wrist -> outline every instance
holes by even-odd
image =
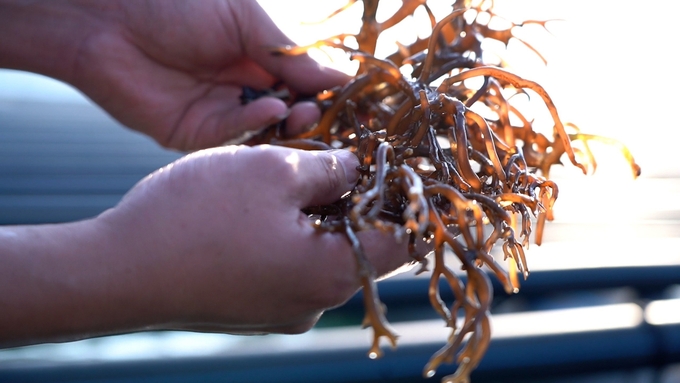
[[[66,224],[6,227],[0,228],[0,236],[3,240],[0,246],[0,257],[3,267],[0,271],[0,284],[3,292],[0,296],[0,305],[3,309],[0,318],[0,328],[12,329],[0,333],[0,346],[15,346],[32,343],[69,341],[88,337],[136,331],[154,327],[160,316],[138,276],[139,267],[132,262],[136,255],[123,252],[117,236],[100,218]]]

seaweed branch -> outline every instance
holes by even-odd
[[[626,147],[618,141],[582,133],[572,125],[563,123],[548,92],[537,83],[519,76],[495,64],[483,62],[483,40],[495,40],[507,45],[515,36],[513,31],[531,23],[545,28],[546,20],[514,23],[506,30],[493,30],[487,22],[497,16],[492,11],[493,1],[457,0],[448,16],[436,21],[425,0],[404,0],[393,16],[380,23],[375,20],[379,0],[364,0],[363,26],[357,35],[358,49],[347,48],[343,42],[348,35],[333,36],[305,47],[281,47],[273,49],[275,54],[301,54],[314,47],[329,46],[345,50],[361,64],[355,78],[343,87],[321,93],[316,99],[324,114],[314,128],[294,138],[282,138],[275,127],[261,137],[261,142],[307,148],[344,148],[356,154],[361,164],[362,177],[341,208],[327,208],[322,220],[316,220],[317,229],[344,232],[354,251],[364,291],[366,316],[363,324],[374,331],[369,357],[379,357],[381,337],[396,347],[398,337],[389,324],[375,284],[376,276],[355,233],[364,230],[378,229],[409,238],[411,244],[419,238],[431,241],[434,251],[428,296],[433,308],[452,331],[444,347],[432,356],[424,369],[424,376],[433,376],[441,363],[458,363],[456,374],[443,378],[444,382],[468,382],[470,374],[480,362],[491,340],[490,313],[493,293],[489,275],[495,275],[507,293],[518,292],[520,285],[519,274],[525,279],[530,275],[525,253],[533,233],[537,244],[541,243],[546,220],[552,220],[559,187],[548,178],[551,167],[560,164],[563,156],[585,173],[596,165],[587,143],[596,140],[620,147],[636,178],[641,170]],[[373,57],[380,33],[410,16],[423,6],[432,24],[432,35],[426,39],[419,39],[384,59]],[[506,95],[528,92],[537,94],[552,118],[552,135],[547,136],[522,114]],[[507,270],[491,256],[492,250],[498,243],[510,266]],[[454,301],[448,306],[441,297],[439,287],[444,280],[453,293]],[[446,254],[452,254],[467,277],[466,284],[459,277]],[[571,143],[581,141],[587,163],[581,164]],[[419,257],[412,245],[413,258],[422,263],[421,272],[427,271],[427,258]],[[481,79],[482,86],[470,88],[468,79]],[[329,18],[358,2],[351,0]],[[543,60],[542,56],[527,42],[520,40]],[[566,127],[577,132],[568,134]]]

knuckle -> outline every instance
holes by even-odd
[[[331,155],[317,155],[315,157],[319,164],[320,169],[322,169],[323,173],[323,178],[322,182],[327,186],[327,190],[334,190],[344,183],[341,178],[341,172],[339,168],[340,166],[337,161],[335,157]]]

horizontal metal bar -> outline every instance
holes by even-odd
[[[134,335],[98,339],[78,342],[79,355],[72,350],[59,354],[58,349],[66,350],[69,345],[47,345],[49,357],[32,360],[25,347],[16,359],[7,358],[9,351],[0,352],[0,381],[105,382],[192,382],[196,381],[245,382],[388,382],[437,382],[442,375],[452,373],[456,366],[441,366],[433,380],[422,379],[422,370],[432,354],[444,344],[449,330],[439,321],[418,321],[395,326],[400,335],[400,342],[396,350],[387,350],[382,358],[373,361],[366,356],[371,331],[357,328],[316,329],[301,335],[273,335],[261,337],[243,337],[215,335],[212,341],[204,334],[176,333],[138,334],[145,340],[135,342]],[[675,342],[680,336],[680,300],[670,303],[675,312],[666,310],[665,322],[652,324],[645,320],[645,311],[634,303],[595,307],[500,315],[493,318],[495,335],[485,357],[472,377],[474,382],[498,381],[520,377],[524,379],[564,375],[568,373],[630,368],[680,361],[680,349]],[[122,352],[107,359],[107,352],[120,346],[121,341],[148,351],[145,358],[135,351],[127,359]],[[193,335],[206,344],[202,351],[200,342],[187,348]],[[37,356],[41,346],[34,346]]]
[[[146,175],[126,174],[66,175],[55,175],[41,175],[37,176],[19,175],[12,176],[0,175],[0,199],[5,195],[40,195],[44,198],[50,198],[51,196],[69,194],[73,195],[100,194],[114,194],[123,195],[133,186]]]

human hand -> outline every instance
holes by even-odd
[[[163,0],[93,2],[89,1],[71,1],[28,3],[8,0],[0,0],[0,34],[13,37],[0,40],[0,67],[33,71],[60,79],[76,87],[120,122],[152,137],[163,146],[183,150],[193,150],[221,145],[250,131],[257,131],[287,116],[287,129],[297,133],[317,121],[320,112],[312,102],[301,102],[290,107],[277,98],[267,96],[242,106],[240,99],[243,86],[264,90],[280,82],[293,92],[310,95],[349,81],[347,75],[320,66],[308,56],[273,56],[269,48],[293,43],[278,28],[255,0],[203,0],[199,1]]]
[[[0,268],[0,307],[4,308],[0,321],[0,347],[12,347],[35,343],[68,341],[96,336],[151,330],[183,330],[238,333],[296,333],[308,330],[325,310],[342,304],[360,288],[360,279],[355,255],[343,233],[316,230],[301,209],[314,205],[331,203],[353,187],[358,177],[356,156],[347,151],[306,151],[270,146],[228,146],[195,152],[152,174],[136,185],[117,206],[92,219],[60,224],[1,227]],[[358,236],[377,277],[389,273],[412,261],[406,241],[398,243],[393,235],[374,231],[359,231]]]
[[[329,204],[351,189],[358,178],[356,157],[348,151],[314,152],[267,146],[232,146],[196,152],[149,176],[130,191],[117,207],[99,217],[116,237],[114,241],[122,246],[128,268],[143,271],[131,280],[145,281],[136,291],[151,302],[144,307],[158,306],[157,312],[164,312],[162,328],[241,333],[281,332],[294,333],[309,330],[324,310],[342,304],[354,294],[360,285],[355,257],[344,234],[317,231],[300,209],[319,204]],[[392,235],[371,231],[359,233],[360,239],[378,276],[393,271],[411,260],[405,243],[398,244]]]

